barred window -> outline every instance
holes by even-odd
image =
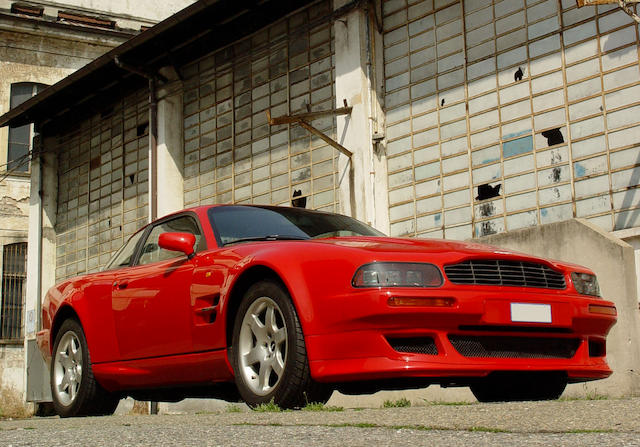
[[[0,340],[22,340],[22,313],[24,300],[26,289],[26,276],[27,242],[4,245],[3,250],[2,283],[2,291],[0,311]]]

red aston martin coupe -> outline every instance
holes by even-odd
[[[190,209],[159,219],[134,234],[101,272],[68,279],[49,290],[43,305],[43,327],[37,341],[50,366],[53,403],[60,416],[112,414],[120,398],[128,395],[141,400],[175,401],[188,397],[241,398],[252,406],[271,401],[284,408],[302,407],[307,402],[326,402],[334,389],[350,394],[423,387],[436,383],[446,386],[469,386],[479,401],[557,399],[568,383],[605,378],[612,373],[606,362],[606,335],[617,319],[614,304],[601,298],[595,274],[583,267],[470,243],[448,241],[390,238],[351,217],[287,207],[223,205]]]

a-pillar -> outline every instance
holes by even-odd
[[[382,38],[376,27],[375,10],[377,2],[360,2],[360,6],[334,20],[335,51],[335,80],[337,107],[342,107],[344,99],[353,109],[350,115],[337,116],[337,141],[354,153],[350,159],[341,153],[339,160],[340,196],[342,212],[365,222],[384,232],[388,232],[389,226],[386,158],[381,141],[384,130],[384,117],[381,106],[382,52]],[[348,0],[334,0],[334,11],[339,11],[353,3]]]

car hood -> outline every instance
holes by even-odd
[[[320,239],[314,240],[314,242],[352,248],[378,254],[390,254],[394,253],[401,254],[417,253],[446,256],[447,260],[460,259],[486,258],[497,259],[515,259],[539,262],[552,265],[568,267],[574,265],[568,263],[546,259],[515,251],[498,247],[471,242],[429,239],[374,237],[335,237],[337,238]],[[586,270],[582,266],[579,270]]]

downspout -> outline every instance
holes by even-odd
[[[113,62],[120,68],[148,79],[149,99],[149,168],[150,172],[149,205],[149,223],[157,218],[157,148],[158,122],[157,79],[164,79],[159,75],[152,75],[139,68],[129,65],[120,60],[116,55]]]
[[[149,121],[150,125],[149,130],[149,147],[150,171],[150,222],[158,218],[157,213],[157,148],[158,126],[158,110],[156,78],[152,76],[149,80]]]
[[[43,198],[44,194],[43,187],[43,168],[44,158],[41,154],[39,157],[38,170],[37,177],[38,175],[38,224],[36,236],[37,238],[37,249],[38,257],[37,261],[38,269],[38,273],[36,276],[36,291],[37,295],[36,300],[36,331],[41,330],[42,314],[41,310],[42,306],[42,277],[43,267],[42,269],[43,256],[42,252],[43,248],[43,243],[42,241],[43,233],[42,229],[43,225]]]

